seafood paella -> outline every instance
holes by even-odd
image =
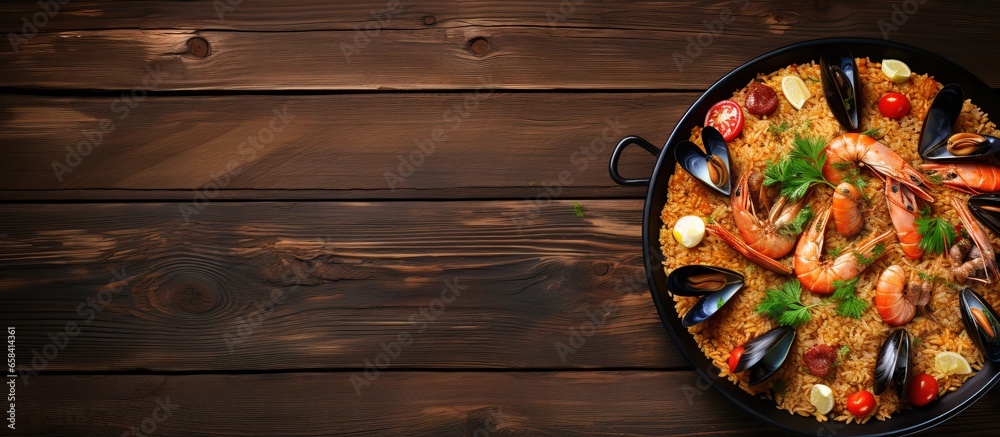
[[[793,65],[759,76],[707,111],[704,125],[693,129],[689,140],[672,146],[679,170],[670,179],[660,238],[668,287],[683,323],[722,376],[749,393],[773,398],[778,409],[824,421],[863,422],[889,419],[895,411],[929,405],[962,385],[988,361],[1000,361],[1000,322],[994,309],[1000,305],[1000,271],[997,264],[1000,224],[1000,148],[997,127],[957,85],[940,83],[927,73],[913,72],[900,60],[856,58],[845,49],[822,52],[819,61]]]

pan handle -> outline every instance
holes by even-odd
[[[618,163],[622,154],[627,147],[632,144],[638,144],[655,157],[659,157],[660,149],[654,146],[650,143],[642,138],[637,136],[627,136],[621,140],[612,152],[609,164],[609,175],[615,183],[625,186],[648,186],[651,179],[627,179],[621,176],[618,170]]]

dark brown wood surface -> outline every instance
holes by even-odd
[[[698,381],[660,323],[645,282],[641,254],[642,187],[617,187],[607,176],[607,159],[618,138],[635,133],[661,145],[689,105],[716,79],[757,55],[793,42],[832,36],[865,36],[912,44],[955,60],[994,87],[1000,87],[1000,32],[990,18],[1000,15],[995,2],[727,1],[408,1],[234,0],[104,2],[13,0],[0,7],[0,147],[0,326],[17,328],[16,429],[0,428],[0,435],[467,435],[756,435],[777,433]],[[995,389],[966,411],[928,433],[991,435],[1000,398]],[[654,161],[642,150],[630,150],[621,167],[626,176],[646,177]]]

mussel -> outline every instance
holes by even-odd
[[[744,287],[744,277],[736,272],[718,267],[702,265],[689,265],[675,269],[667,278],[667,288],[671,293],[682,296],[701,296],[697,303],[682,317],[682,326],[690,327],[702,322],[713,315],[727,303]]]
[[[754,385],[764,381],[775,373],[785,362],[791,349],[796,333],[793,328],[786,326],[780,326],[765,333],[745,344],[743,354],[738,363],[735,372],[741,372],[750,369],[749,384]]]
[[[996,236],[1000,236],[1000,195],[996,194],[983,194],[970,197],[968,201],[968,206],[973,216],[981,223],[991,230]]]
[[[676,144],[674,148],[674,156],[681,168],[713,190],[728,197],[731,193],[732,181],[731,183],[732,174],[727,144],[721,133],[712,126],[704,126],[701,137],[705,147],[704,151],[698,145],[686,140]]]
[[[899,397],[903,397],[908,388],[911,375],[912,362],[910,342],[910,336],[905,329],[898,329],[891,334],[883,344],[880,349],[876,360],[874,378],[874,394],[879,395],[886,391],[894,383]]]
[[[850,50],[844,47],[836,47],[824,51],[820,57],[820,65],[821,79],[826,100],[832,112],[844,129],[850,132],[856,132],[860,130],[860,112],[861,92],[860,83],[854,56]]]
[[[941,161],[972,160],[995,154],[1000,152],[1000,139],[990,136],[973,133],[953,131],[962,109],[965,98],[963,89],[958,84],[949,84],[938,93],[931,105],[923,125],[918,149],[922,158],[929,161]]]
[[[976,292],[969,288],[964,288],[959,292],[960,310],[967,333],[987,359],[993,362],[1000,362],[1000,318],[991,306]]]

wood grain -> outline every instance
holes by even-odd
[[[686,365],[660,323],[646,284],[640,248],[641,200],[583,200],[584,218],[576,217],[572,200],[545,202],[405,202],[209,203],[184,221],[178,203],[0,205],[0,228],[6,235],[0,243],[0,320],[17,328],[23,366],[68,332],[78,330],[52,360],[41,358],[31,369],[49,371],[181,370],[186,371],[365,368],[405,333],[410,343],[391,362],[392,368],[675,368]]]
[[[735,407],[689,371],[662,372],[431,373],[419,372],[383,372],[357,394],[347,373],[316,373],[257,375],[123,376],[38,376],[21,389],[23,414],[19,415],[18,432],[38,436],[89,436],[120,435],[151,417],[158,405],[171,405],[169,418],[163,410],[156,415],[165,420],[155,423],[156,435],[214,436],[329,435],[374,435],[529,436],[552,435],[571,436],[638,435],[758,435],[779,433]],[[994,390],[964,412],[922,435],[993,435],[995,411],[1000,405],[1000,391]],[[828,435],[834,430],[817,426],[817,435]],[[65,405],[61,412],[52,411],[50,405]]]
[[[476,5],[450,0],[405,7],[398,17],[381,25],[370,16],[388,5],[377,1],[322,5],[317,1],[279,12],[275,3],[253,6],[246,2],[220,21],[210,2],[138,2],[133,6],[97,6],[92,3],[70,4],[37,34],[16,45],[0,45],[0,87],[128,90],[140,85],[148,67],[158,68],[166,74],[156,90],[298,90],[475,89],[486,79],[503,89],[702,89],[747,60],[780,46],[810,38],[842,36],[883,38],[916,45],[953,59],[993,86],[1000,86],[1000,48],[990,44],[968,44],[970,35],[996,35],[991,22],[977,17],[998,15],[1000,5],[986,1],[955,8],[945,3],[925,2],[912,14],[897,11],[902,3],[808,1],[794,7],[782,2],[722,2],[707,5],[693,2],[581,2],[568,14],[559,13],[559,2],[518,2]],[[38,8],[19,2],[5,7],[3,22],[17,35],[20,19]],[[186,43],[193,37],[205,38],[212,52],[203,58],[190,55]],[[112,19],[103,24],[83,24],[89,16],[107,15]],[[172,19],[174,11],[193,20],[185,22]],[[371,26],[369,36],[355,29]]]
[[[625,135],[639,134],[661,146],[678,119],[697,96],[691,93],[512,93],[484,91],[480,93],[273,96],[156,97],[137,101],[133,109],[116,97],[69,98],[0,94],[0,190],[30,190],[6,193],[5,198],[34,198],[35,190],[64,190],[61,198],[82,198],[86,189],[96,198],[142,198],[191,200],[198,188],[220,185],[224,191],[243,190],[240,197],[284,199],[289,190],[311,190],[311,198],[534,198],[546,192],[542,185],[560,185],[559,197],[644,197],[645,188],[617,188],[608,176],[607,163],[613,146]],[[620,167],[628,177],[648,177],[656,160],[637,147],[629,150]],[[569,183],[559,183],[560,172],[568,173]],[[108,120],[109,128],[101,132],[101,120]],[[67,147],[90,154],[69,154]],[[153,190],[144,195],[129,190]]]

